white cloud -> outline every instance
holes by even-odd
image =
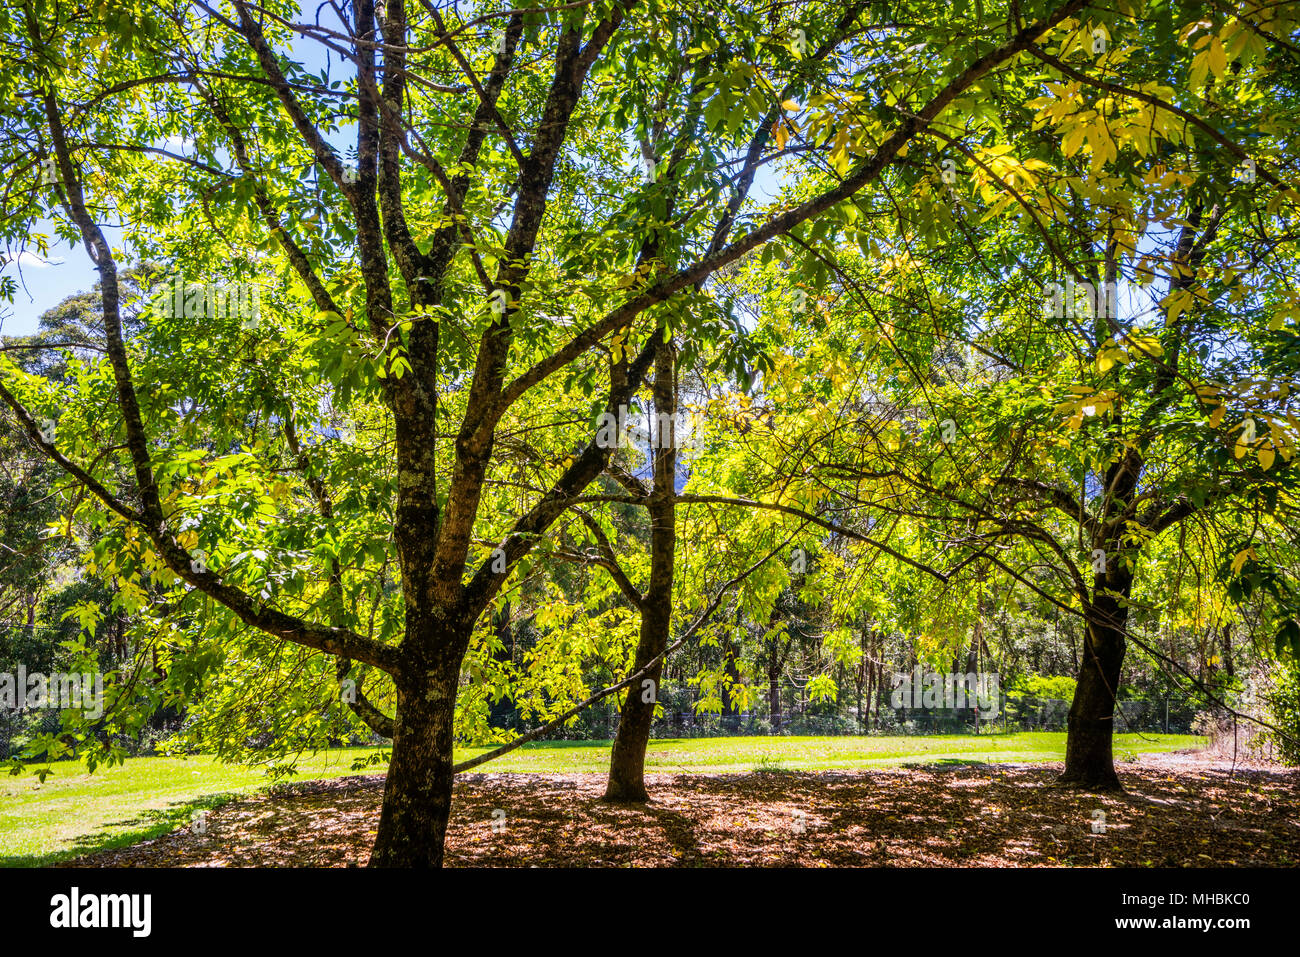
[[[59,265],[66,261],[61,257],[57,257],[46,260],[28,251],[24,250],[19,255],[16,260],[19,267],[34,268],[46,268],[52,265]]]

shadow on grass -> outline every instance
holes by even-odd
[[[105,823],[94,831],[78,836],[71,844],[58,851],[36,854],[0,856],[0,868],[28,868],[58,865],[88,854],[117,849],[158,838],[192,822],[195,812],[218,808],[244,795],[233,792],[223,792],[202,796],[191,801],[175,802],[161,809],[146,809],[133,817]]]
[[[613,739],[591,739],[589,740],[541,740],[530,742],[521,746],[520,750],[526,751],[549,750],[592,749],[607,750],[613,745]],[[656,747],[678,745],[688,745],[708,738],[651,738],[650,744]],[[475,745],[466,749],[473,751],[485,751],[498,745]]]

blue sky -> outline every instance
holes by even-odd
[[[23,252],[16,262],[7,264],[0,274],[14,277],[19,284],[13,305],[0,307],[0,335],[27,335],[35,332],[40,315],[73,293],[90,288],[98,277],[83,246],[72,248],[51,242],[49,261],[43,261],[33,253]],[[37,232],[52,233],[52,225],[47,221],[38,225]]]

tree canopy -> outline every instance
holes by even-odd
[[[31,744],[31,756],[120,760],[122,739],[161,709],[185,710],[185,745],[285,759],[363,726],[393,742],[373,864],[441,864],[456,739],[505,743],[502,701],[545,731],[597,700],[623,698],[608,796],[641,800],[644,748],[671,656],[691,652],[698,709],[741,711],[812,629],[821,638],[807,696],[833,701],[895,635],[915,661],[999,658],[985,626],[993,607],[1076,624],[1080,641],[1064,784],[1118,787],[1109,741],[1128,648],[1220,704],[1227,684],[1187,668],[1187,647],[1238,625],[1255,660],[1284,671],[1300,664],[1300,598],[1295,591],[1298,343],[1296,137],[1300,6],[1126,1],[691,3],[615,0],[527,6],[359,0],[331,4],[24,0],[0,10],[0,163],[6,260],[68,244],[93,261],[99,283],[0,353],[7,484],[50,490],[4,513],[28,561],[70,563],[96,584],[66,610],[71,654],[89,657],[106,618],[120,621],[102,718],[76,717]]]

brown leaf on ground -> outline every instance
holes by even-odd
[[[1093,795],[1052,787],[1061,765],[922,765],[889,770],[782,773],[647,775],[650,805],[603,803],[604,775],[466,774],[457,779],[446,854],[449,867],[896,866],[1295,866],[1300,863],[1300,821],[1296,812],[1300,771],[1232,768],[1188,755],[1149,756],[1121,767],[1123,794]],[[383,776],[367,776],[309,783],[210,810],[202,835],[188,828],[142,844],[83,857],[70,867],[219,866],[363,866],[377,827]]]

